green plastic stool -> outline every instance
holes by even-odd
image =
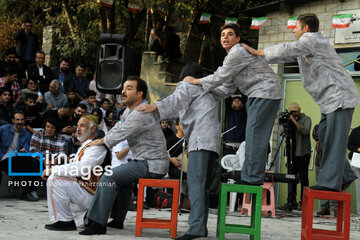
[[[219,240],[225,240],[225,233],[230,233],[249,234],[251,240],[260,240],[261,230],[261,220],[262,196],[263,190],[261,186],[257,186],[243,185],[222,183],[219,204],[218,220],[217,229],[217,236]],[[252,212],[251,217],[250,226],[246,225],[226,224],[226,214],[227,194],[228,192],[247,193],[252,194]]]

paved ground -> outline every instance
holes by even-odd
[[[44,229],[44,225],[48,223],[47,202],[44,198],[37,202],[28,202],[12,198],[0,198],[0,239],[14,240],[31,238],[35,240],[40,239],[62,240],[89,239],[151,239],[169,239],[170,235],[168,230],[156,229],[144,229],[142,235],[143,237],[139,238],[135,237],[135,230],[136,212],[129,212],[125,224],[125,229],[121,230],[108,228],[108,231],[106,235],[87,237],[78,235],[80,228],[76,231],[64,232],[51,231]],[[301,211],[295,211],[291,214],[281,211],[277,211],[277,218],[266,217],[262,218],[261,240],[274,239],[289,240],[300,239],[301,215]],[[212,209],[210,210],[208,226],[209,232],[209,237],[204,239],[216,239],[216,233],[217,211]],[[314,217],[314,226],[318,228],[335,229],[335,218],[324,218]],[[248,224],[250,219],[248,216],[242,215],[238,212],[228,214],[227,223],[242,224]],[[360,223],[356,217],[352,217],[350,239],[360,239]],[[167,218],[171,213],[167,211],[159,211],[155,209],[144,210],[144,215],[148,217]],[[187,222],[188,214],[184,213],[179,216],[178,225],[178,236],[184,234],[187,228]],[[225,239],[236,240],[249,239],[248,235],[227,234]]]

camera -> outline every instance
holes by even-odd
[[[288,126],[290,123],[290,115],[291,113],[286,110],[282,112],[280,112],[279,117],[279,124],[284,126]]]
[[[290,120],[290,116],[292,113],[287,110],[280,112],[279,117],[279,125],[282,125],[284,130],[285,135],[288,137],[295,137],[295,132],[296,128],[292,121]]]

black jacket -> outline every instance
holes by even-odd
[[[50,83],[53,79],[52,73],[51,69],[47,66],[44,65],[43,68],[43,76],[40,76],[39,73],[39,69],[36,63],[34,63],[28,65],[27,70],[28,79],[34,80],[38,80],[39,81],[39,85],[41,92],[45,92],[48,91],[48,87]]]
[[[22,57],[25,51],[26,47],[26,33],[24,29],[20,29],[22,30],[17,31],[15,35],[14,34],[14,38],[17,42],[16,47],[16,52],[18,56]],[[35,58],[35,54],[39,49],[39,39],[37,35],[31,32],[30,33],[34,40],[34,56]]]
[[[68,70],[65,74],[64,78],[63,87],[64,92],[66,92],[70,89],[74,89],[73,78],[72,79],[73,74],[69,71]],[[58,79],[60,72],[60,68],[55,67],[56,68],[52,67],[54,68],[51,68],[52,72],[52,75],[54,79]]]

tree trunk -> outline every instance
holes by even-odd
[[[101,6],[100,9],[100,22],[101,20],[100,29],[101,33],[105,33],[109,32],[107,30],[107,18],[106,14],[105,7]]]
[[[63,0],[62,3],[62,4],[66,19],[67,19],[67,23],[70,30],[72,36],[74,37],[76,36],[75,29],[75,23],[70,13],[69,6],[67,0]]]
[[[110,8],[108,8],[108,32],[114,34],[115,32],[116,27],[115,26],[115,13],[116,1],[113,1],[113,6]]]

